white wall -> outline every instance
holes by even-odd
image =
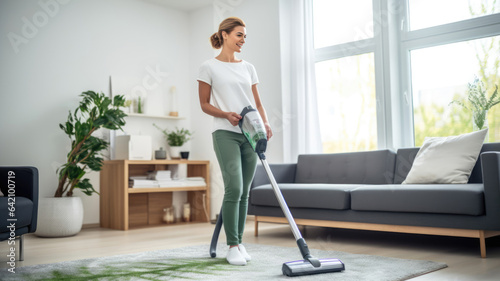
[[[52,16],[41,7],[38,0],[8,1],[1,0],[0,5],[0,59],[1,63],[0,82],[2,86],[0,108],[1,115],[0,154],[0,165],[32,165],[38,167],[40,174],[40,197],[52,196],[57,186],[56,168],[65,161],[65,156],[69,149],[69,140],[59,128],[58,124],[65,121],[69,110],[76,108],[80,99],[78,95],[83,91],[92,90],[109,94],[109,78],[110,74],[147,76],[147,67],[157,68],[170,74],[165,83],[176,83],[181,95],[181,114],[189,115],[188,79],[189,75],[188,26],[186,13],[138,0],[74,0],[64,4],[50,0],[39,1],[55,5],[49,6]],[[85,216],[84,223],[99,223],[99,196],[88,197],[78,192],[84,201]],[[128,119],[127,131],[133,133],[140,129],[144,133],[155,133],[162,136],[151,124],[153,120]],[[12,32],[24,37],[23,28],[29,37],[27,43],[19,45],[17,54],[7,36]],[[30,31],[23,18],[33,23],[34,16],[40,27]],[[90,177],[94,186],[99,189],[99,173],[92,173]],[[160,121],[159,125],[169,126],[171,121]],[[44,14],[48,20],[44,22]]]
[[[196,78],[199,65],[204,61],[216,55],[209,45],[208,39],[220,21],[220,17],[237,16],[243,18],[247,25],[248,39],[240,57],[254,64],[260,79],[259,89],[276,136],[269,144],[267,156],[270,162],[283,162],[283,150],[281,86],[279,39],[279,0],[248,0],[236,1],[220,0],[215,3],[225,4],[226,10],[216,5],[187,12],[179,11],[150,1],[132,0],[28,0],[18,1],[0,0],[0,104],[0,165],[34,165],[40,170],[40,197],[53,196],[57,183],[56,169],[64,162],[69,148],[69,141],[58,125],[66,120],[68,112],[78,105],[80,92],[92,90],[109,94],[109,75],[118,75],[143,77],[148,74],[147,68],[157,68],[170,75],[161,84],[167,89],[174,84],[178,89],[180,114],[188,118],[180,121],[136,118],[127,118],[126,132],[153,135],[153,149],[165,144],[160,132],[152,126],[153,121],[162,127],[183,126],[195,131],[195,138],[186,145],[191,152],[190,159],[207,159],[211,161],[212,189],[212,218],[219,211],[222,200],[222,181],[212,146],[211,131],[211,118],[204,114],[199,107]],[[85,216],[84,224],[99,223],[99,196],[88,197],[78,192],[84,201]],[[99,190],[99,173],[91,173],[90,178],[95,188]],[[12,44],[9,38],[14,33],[19,36],[24,43]],[[50,3],[44,9],[39,3]]]

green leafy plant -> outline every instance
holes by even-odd
[[[185,143],[191,139],[192,134],[193,133],[188,130],[183,128],[181,129],[176,128],[175,130],[169,131],[167,129],[163,129],[156,125],[156,124],[152,124],[161,131],[162,131],[166,139],[168,144],[171,146],[181,146]]]
[[[489,98],[484,87],[483,83],[476,77],[472,83],[468,83],[468,92],[467,99],[465,102],[454,100],[449,104],[457,104],[468,110],[472,111],[474,123],[479,130],[483,129],[485,124],[487,111],[494,106],[500,103],[500,97],[498,94],[498,86],[496,85],[493,93]]]
[[[72,196],[75,188],[81,189],[83,193],[90,196],[94,193],[98,193],[93,187],[88,178],[83,179],[87,169],[100,172],[103,162],[100,152],[108,147],[109,143],[99,138],[91,135],[98,129],[103,128],[114,130],[121,129],[125,124],[124,117],[128,116],[119,108],[124,106],[125,102],[125,98],[121,95],[115,96],[113,100],[107,97],[102,93],[96,93],[92,91],[88,91],[81,94],[82,100],[73,113],[69,112],[68,118],[65,124],[59,124],[60,128],[67,134],[71,141],[71,150],[67,155],[67,162],[58,169],[59,179],[59,183],[54,197]]]

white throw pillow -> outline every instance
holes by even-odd
[[[405,180],[402,184],[422,184],[443,183],[466,184],[478,157],[486,136],[488,129],[482,130],[457,136],[443,137],[426,137],[422,146],[417,154],[413,164]]]

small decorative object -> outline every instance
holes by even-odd
[[[143,135],[122,135],[115,137],[114,158],[115,160],[119,159],[132,160],[152,160],[152,143],[151,136]]]
[[[128,98],[126,98],[126,100],[124,104],[124,109],[122,110],[126,113],[130,113],[133,112],[133,108],[132,107],[133,101]]]
[[[181,146],[191,139],[192,133],[188,130],[183,128],[181,129],[176,128],[176,130],[170,131],[161,128],[155,124],[152,125],[154,126],[164,133],[166,139],[170,149],[170,157],[174,159],[179,159],[180,157],[180,150]]]
[[[161,159],[159,160],[166,159],[166,151],[162,149],[164,148],[162,147],[160,147],[160,150],[156,150],[155,153],[155,159]]]
[[[163,221],[168,224],[170,224],[174,223],[174,209],[171,205],[171,207],[165,208],[164,211]]]
[[[500,103],[500,97],[498,94],[498,87],[499,86],[495,85],[495,89],[493,93],[489,98],[487,95],[486,90],[484,90],[484,84],[476,77],[472,83],[468,83],[468,90],[467,101],[463,102],[454,100],[449,104],[453,104],[455,103],[472,112],[473,126],[473,130],[476,131],[481,130],[488,127],[487,114],[489,109],[496,105]],[[489,139],[487,135],[486,140]]]
[[[179,146],[171,146],[169,147],[170,155],[171,159],[179,159],[181,158],[180,153],[181,147]]]
[[[177,98],[176,87],[174,86],[173,85],[170,89],[170,109],[169,116],[176,117],[178,117],[179,116],[177,106]]]
[[[183,203],[183,218],[184,222],[190,222],[191,216],[190,204],[189,203],[185,203],[184,205]]]
[[[142,102],[141,97],[138,97],[137,112],[138,113],[142,114],[143,112],[142,106],[143,106]]]
[[[181,158],[181,159],[185,159],[187,160],[189,156],[189,151],[182,151],[180,152]]]

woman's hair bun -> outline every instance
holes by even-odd
[[[222,43],[218,34],[218,32],[216,32],[210,37],[210,41],[213,48],[216,49],[220,49],[222,45]]]

